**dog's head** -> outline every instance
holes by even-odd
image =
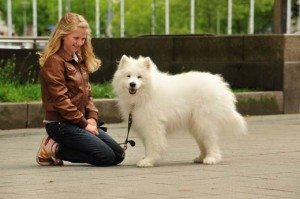
[[[114,75],[113,82],[113,86],[115,91],[118,95],[127,93],[127,95],[134,96],[138,95],[144,90],[151,86],[152,77],[151,74],[155,69],[156,71],[156,67],[152,61],[149,57],[143,57],[141,56],[137,59],[123,55],[120,61],[119,60],[118,68]]]

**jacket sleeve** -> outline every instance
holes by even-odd
[[[42,68],[41,74],[43,78],[47,85],[47,89],[49,93],[51,99],[48,99],[51,103],[54,110],[59,112],[60,115],[65,119],[85,129],[88,123],[82,112],[78,110],[76,106],[72,103],[70,99],[67,95],[68,88],[66,87],[65,74],[64,62],[55,58],[56,57],[50,57],[46,62]]]
[[[97,122],[98,118],[98,110],[93,102],[93,98],[91,94],[91,86],[89,82],[88,85],[88,99],[87,104],[85,108],[86,114],[86,118],[88,119],[92,118],[96,120]]]

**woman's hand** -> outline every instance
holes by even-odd
[[[99,134],[97,126],[93,125],[89,123],[85,128],[85,130],[86,130],[91,133],[95,135],[99,135]]]
[[[97,127],[97,121],[95,119],[91,118],[87,119],[88,124],[90,124]]]

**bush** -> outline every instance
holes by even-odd
[[[19,102],[34,101],[41,100],[41,92],[40,85],[32,78],[28,78],[24,83],[24,76],[17,72],[15,68],[15,60],[13,57],[12,59],[0,60],[0,85],[1,83],[0,92],[0,102]],[[92,94],[94,98],[111,98],[115,97],[111,87],[111,83],[107,82],[102,84],[92,84]],[[32,73],[32,67],[28,67],[28,70],[26,76],[31,77],[34,71]]]
[[[107,83],[99,84],[94,84],[90,85],[92,86],[92,94],[94,98],[114,98],[115,96],[115,94],[114,94],[112,89],[111,82],[105,82]]]
[[[0,102],[22,102],[33,101],[37,101],[41,100],[41,93],[40,84],[24,84],[24,85],[13,83],[1,83],[0,92]],[[115,96],[112,90],[110,82],[107,82],[103,84],[92,84],[92,94],[94,98],[111,98],[115,97]]]
[[[11,83],[18,82],[20,78],[15,72],[15,63],[16,59],[14,57],[11,59],[5,59],[7,60],[1,59],[0,62],[0,83],[2,84],[7,83]]]
[[[40,100],[41,98],[40,85],[38,84],[27,84],[23,85],[12,83],[4,83],[0,88],[0,102],[18,102],[33,101]]]

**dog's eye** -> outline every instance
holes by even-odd
[[[143,77],[141,76],[140,74],[137,78],[139,79]]]
[[[130,76],[132,75],[127,75],[128,78],[132,77]]]

